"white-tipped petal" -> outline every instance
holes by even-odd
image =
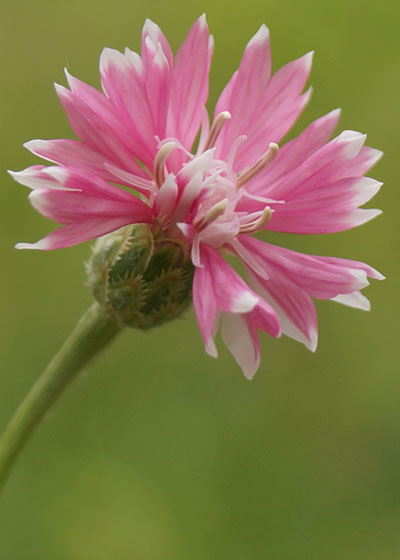
[[[358,309],[368,311],[372,308],[369,300],[359,291],[357,291],[347,294],[340,294],[330,300],[344,305]]]

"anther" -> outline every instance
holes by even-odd
[[[248,223],[241,225],[239,231],[240,234],[245,233],[249,233],[259,231],[268,223],[271,217],[272,213],[271,207],[267,206],[263,211],[259,218]]]
[[[154,180],[159,188],[164,183],[165,177],[165,165],[169,155],[173,150],[176,146],[176,142],[167,142],[162,146],[158,152],[155,157],[154,164]]]
[[[222,214],[223,214],[228,204],[228,199],[226,198],[220,201],[210,208],[204,216],[194,223],[195,228],[197,232],[201,231],[208,225],[214,221]]]
[[[278,153],[279,149],[278,144],[274,143],[270,143],[268,149],[265,153],[257,162],[242,173],[238,175],[236,184],[237,188],[241,187],[263,169],[273,161]]]
[[[231,118],[231,114],[227,111],[223,111],[216,117],[212,125],[205,143],[202,149],[203,152],[213,147],[219,135],[227,121]]]

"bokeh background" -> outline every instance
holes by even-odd
[[[127,331],[91,365],[52,410],[29,443],[10,478],[0,504],[0,558],[7,560],[133,560],[236,560],[269,558],[283,560],[398,560],[400,556],[400,487],[399,246],[399,63],[398,2],[290,0],[205,1],[71,0],[64,2],[52,0],[3,0],[0,10],[0,60],[2,80],[0,91],[1,139],[0,239],[1,249],[1,333],[0,422],[2,426],[93,299],[84,285],[83,263],[89,252],[89,244],[50,253],[14,251],[15,242],[37,240],[54,226],[29,208],[26,189],[14,183],[3,169],[19,169],[37,162],[21,145],[31,138],[73,137],[51,83],[64,83],[63,66],[88,83],[98,85],[98,58],[103,46],[139,49],[141,28],[146,16],[158,22],[177,49],[192,22],[205,10],[216,44],[211,77],[210,107],[239,62],[244,45],[263,21],[271,28],[274,69],[314,48],[316,52],[310,83],[316,88],[312,100],[296,127],[297,132],[317,117],[339,106],[344,109],[340,127],[368,132],[368,144],[384,150],[386,156],[370,174],[387,184],[371,206],[383,207],[384,215],[359,229],[326,237],[271,236],[273,241],[297,250],[366,260],[389,278],[366,289],[373,306],[369,314],[326,301],[319,305],[320,343],[315,356],[293,340],[262,338],[263,362],[253,382],[247,382],[221,343],[219,360],[206,357],[192,310],[176,322],[149,333]]]

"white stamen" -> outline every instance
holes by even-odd
[[[231,118],[231,114],[227,111],[223,111],[216,117],[212,125],[210,130],[206,141],[203,147],[202,151],[205,151],[209,149],[214,146],[217,139],[223,127],[227,121]]]
[[[161,147],[156,156],[154,162],[154,179],[159,188],[164,183],[165,177],[165,165],[169,155],[173,151],[176,146],[176,142],[167,142]]]
[[[241,187],[263,169],[274,160],[279,150],[278,144],[274,143],[270,143],[268,149],[265,153],[255,164],[250,167],[245,171],[238,175],[236,184],[238,189]]]
[[[271,207],[267,206],[262,213],[260,217],[246,224],[241,225],[239,231],[240,234],[245,233],[249,233],[258,231],[262,229],[269,221],[271,217],[272,213]]]
[[[204,216],[194,223],[195,228],[197,232],[201,231],[208,225],[214,221],[222,214],[223,214],[228,204],[228,199],[226,198],[220,201],[210,208]]]

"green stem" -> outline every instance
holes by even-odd
[[[70,383],[83,367],[115,337],[121,329],[95,302],[89,309],[79,322],[60,350],[53,359],[22,402],[11,419],[0,439],[0,490],[3,485],[15,460],[34,429],[43,416],[66,386]]]

